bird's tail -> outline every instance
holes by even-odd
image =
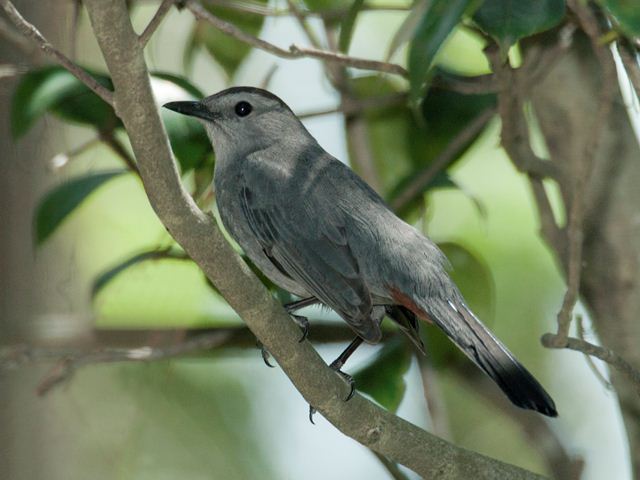
[[[464,353],[479,367],[492,378],[514,404],[522,408],[534,410],[551,417],[556,417],[557,413],[554,402],[549,395],[539,383],[498,339],[492,335],[480,321],[463,302],[438,302],[435,306],[432,302],[427,311],[431,318]]]

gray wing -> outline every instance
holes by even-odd
[[[265,254],[281,272],[303,285],[307,291],[338,313],[360,337],[371,343],[379,342],[381,335],[379,325],[371,319],[372,300],[348,241],[344,224],[341,220],[339,211],[325,207],[316,189],[307,190],[301,201],[288,203],[285,210],[266,194],[261,198],[245,184],[240,193],[243,212],[251,229],[262,247]]]

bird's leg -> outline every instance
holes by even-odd
[[[341,369],[349,358],[363,342],[362,338],[358,336],[346,347],[346,349],[328,366],[333,370],[340,374],[350,387],[350,391],[345,400],[348,401],[352,398],[355,392],[355,383],[352,376],[342,371]],[[309,420],[314,425],[313,416],[316,410],[311,404],[309,407]]]
[[[361,337],[357,336],[346,348],[329,366],[332,369],[343,377],[350,387],[350,391],[345,401],[349,401],[353,396],[355,392],[355,383],[352,376],[342,371],[341,369],[350,357],[363,342]],[[380,325],[386,313],[385,305],[377,305],[373,307],[371,314],[371,320],[379,325]],[[309,408],[309,419],[313,425],[313,416],[316,411],[314,407],[310,405]]]
[[[346,348],[329,366],[332,369],[342,376],[346,380],[350,387],[350,391],[345,401],[351,400],[355,392],[355,383],[352,376],[342,371],[341,369],[348,359],[363,342],[362,338],[358,336]]]
[[[284,305],[285,310],[286,310],[295,322],[302,330],[302,336],[299,340],[299,343],[303,341],[307,338],[309,330],[309,322],[306,317],[294,314],[293,312],[311,305],[313,305],[320,302],[314,297],[309,297]]]

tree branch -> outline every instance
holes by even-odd
[[[568,337],[565,344],[559,346],[555,335],[551,333],[546,333],[541,339],[544,346],[548,348],[555,348],[560,349],[564,348],[580,352],[597,358],[607,363],[615,368],[629,379],[633,383],[640,396],[640,372],[632,366],[622,357],[610,349],[596,345],[584,340],[578,338]]]
[[[85,0],[94,31],[112,77],[115,88],[116,111],[128,132],[149,201],[162,222],[187,253],[199,266],[278,362],[305,399],[345,434],[392,460],[408,467],[425,477],[456,478],[539,478],[535,474],[454,446],[424,431],[375,405],[357,394],[348,402],[343,401],[348,388],[336,373],[327,367],[309,342],[298,343],[299,329],[226,241],[213,219],[199,210],[193,200],[182,187],[163,126],[155,106],[143,53],[131,24],[125,0]]]
[[[173,5],[175,4],[176,0],[163,0],[156,12],[142,33],[139,37],[139,41],[142,48],[144,48],[163,20]]]
[[[22,367],[27,365],[56,362],[42,379],[37,388],[37,393],[42,396],[48,393],[55,387],[70,380],[75,372],[84,367],[97,364],[127,362],[146,362],[177,358],[205,353],[213,349],[230,348],[256,348],[256,337],[245,327],[228,327],[199,331],[184,332],[176,331],[145,332],[147,340],[134,347],[116,347],[112,331],[109,336],[108,345],[66,346],[56,346],[50,347],[24,344],[0,349],[0,371]],[[346,327],[323,323],[313,325],[313,340],[320,343],[347,342],[353,338],[353,333]],[[151,339],[160,332],[164,338],[169,337],[170,341],[160,345],[154,345]]]
[[[62,53],[50,44],[34,26],[25,20],[19,12],[9,0],[0,0],[0,5],[6,13],[10,20],[23,35],[33,40],[43,52],[58,63],[65,68],[107,103],[113,106],[113,93],[103,86],[92,76],[73,62]]]
[[[339,53],[314,48],[291,45],[289,51],[257,37],[246,33],[231,23],[214,16],[195,0],[186,0],[185,5],[193,14],[197,18],[207,22],[222,32],[254,47],[270,53],[278,57],[291,59],[308,58],[315,58],[355,68],[395,74],[407,77],[408,73],[402,66],[390,63],[354,57]]]

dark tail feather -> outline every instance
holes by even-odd
[[[554,402],[549,395],[534,377],[515,358],[503,344],[489,332],[475,315],[464,305],[448,303],[436,309],[432,308],[434,322],[448,335],[467,356],[487,374],[491,377],[514,404],[521,408],[534,410],[551,417],[557,417],[557,412]]]

